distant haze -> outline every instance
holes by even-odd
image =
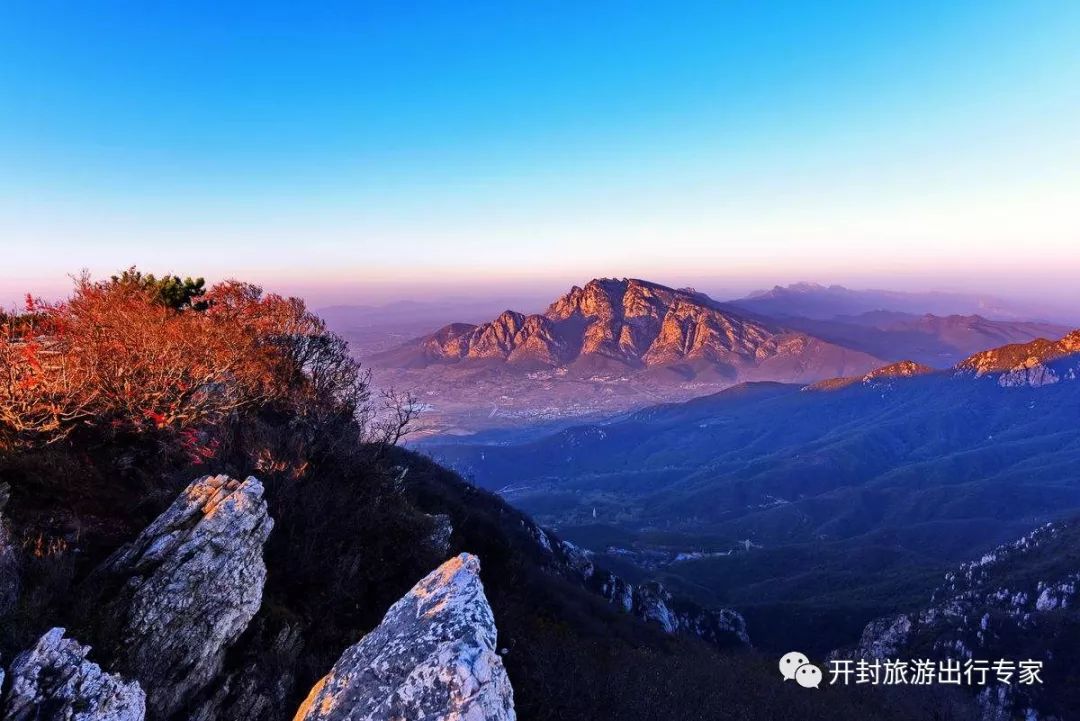
[[[524,312],[539,312],[573,285],[583,285],[592,277],[638,277],[675,287],[692,287],[718,300],[732,300],[780,286],[807,282],[805,278],[737,278],[720,276],[704,277],[699,275],[598,273],[593,276],[506,278],[488,278],[472,280],[434,279],[428,282],[389,282],[376,280],[334,281],[266,278],[256,270],[239,269],[228,277],[262,283],[267,290],[302,297],[311,306],[339,319],[378,315],[381,323],[430,317],[442,321],[480,322],[507,308]],[[869,289],[915,293],[935,292],[970,296],[972,303],[983,297],[1017,309],[1011,315],[1080,324],[1080,288],[1065,278],[1052,278],[1040,286],[1029,278],[997,281],[985,278],[952,278],[938,283],[929,278],[907,277],[857,278],[843,287],[855,290]],[[72,286],[67,273],[37,278],[0,277],[0,308],[22,307],[26,292],[48,300],[64,298]],[[928,312],[975,312],[967,304],[925,304]],[[915,310],[920,303],[914,302],[902,309]],[[821,286],[839,284],[829,278]],[[97,277],[107,277],[110,273],[102,271]],[[224,278],[209,276],[211,282]],[[881,307],[898,306],[883,302]]]

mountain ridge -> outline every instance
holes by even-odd
[[[889,311],[920,315],[927,313],[940,316],[959,315],[982,315],[993,320],[1013,321],[1037,318],[1072,325],[1080,321],[1073,310],[1060,307],[1014,300],[981,294],[943,291],[909,292],[878,289],[857,290],[836,284],[826,286],[816,283],[800,282],[783,286],[777,285],[770,289],[754,291],[741,298],[730,301],[733,306],[777,318],[795,316],[819,320],[830,320],[842,315],[857,315],[877,311]]]
[[[643,280],[604,278],[574,287],[550,305],[544,313],[527,315],[509,310],[484,324],[450,324],[397,348],[371,357],[374,363],[413,368],[461,363],[494,363],[523,368],[563,367],[586,374],[604,368],[627,372],[669,370],[684,378],[714,377],[731,381],[748,377],[815,378],[866,371],[883,364],[881,359],[733,309],[692,289],[676,289]]]

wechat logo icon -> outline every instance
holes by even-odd
[[[804,688],[818,688],[822,680],[822,672],[820,668],[810,663],[807,656],[799,652],[789,652],[780,658],[779,667],[782,676],[785,681],[794,680],[800,686]]]

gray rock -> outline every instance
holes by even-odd
[[[638,585],[631,584],[613,573],[602,571],[594,575],[587,584],[610,602],[645,622],[657,625],[666,633],[690,635],[719,646],[740,645],[750,645],[746,622],[742,615],[732,609],[706,609],[685,601],[678,600],[659,582],[648,582]]]
[[[859,643],[854,654],[854,658],[879,659],[883,660],[899,657],[903,648],[908,642],[912,633],[913,624],[910,616],[906,614],[901,614],[894,617],[888,617],[877,619],[868,623],[863,632]]]
[[[1052,369],[1034,359],[1030,359],[1026,362],[1009,371],[1002,373],[998,379],[998,384],[1003,387],[1039,387],[1056,383],[1060,381],[1059,375]]]
[[[587,589],[602,596],[612,604],[648,623],[655,624],[667,633],[694,636],[718,646],[751,645],[746,622],[742,615],[731,609],[706,609],[685,600],[676,598],[659,582],[651,582],[635,585],[613,573],[596,566],[589,552],[568,541],[558,541],[557,546],[559,552],[556,556],[564,569],[582,581]]]
[[[294,721],[386,721],[402,719],[430,721],[512,721],[516,718],[511,685],[495,648],[496,628],[479,576],[479,561],[474,555],[460,554],[433,571],[390,608],[380,625],[356,644],[345,651],[328,675],[317,683],[294,717]]]
[[[137,682],[125,680],[118,675],[106,673],[96,664],[85,659],[91,649],[64,637],[64,628],[54,628],[43,636],[33,648],[17,657],[10,668],[11,686],[3,710],[3,721],[36,721],[41,718],[62,721],[143,721],[145,710],[145,695]]]
[[[168,718],[219,675],[226,649],[240,636],[260,607],[266,574],[262,547],[274,524],[268,516],[261,483],[253,476],[242,482],[223,476],[197,478],[135,541],[120,549],[106,563],[105,572],[127,580],[115,607],[124,616],[117,646],[117,667],[138,679],[148,694],[148,705],[154,717]]]
[[[596,569],[589,552],[568,541],[560,541],[560,547],[565,555],[567,566],[576,574],[586,581],[592,578]]]

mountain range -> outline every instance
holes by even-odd
[[[949,368],[970,355],[988,348],[1063,336],[1070,327],[1034,320],[1001,320],[979,315],[933,315],[928,310],[975,307],[972,302],[938,294],[904,294],[802,284],[737,301],[721,302],[691,288],[677,289],[638,279],[595,279],[558,297],[544,312],[529,314],[508,310],[485,322],[451,322],[432,332],[418,333],[430,308],[389,332],[383,325],[360,328],[347,315],[335,314],[335,327],[344,328],[356,353],[375,370],[379,384],[414,392],[424,408],[424,435],[464,435],[499,427],[513,429],[524,424],[555,427],[634,410],[664,402],[678,402],[705,396],[744,381],[814,382],[837,377],[857,377],[888,364],[908,360],[934,368]],[[431,328],[449,309],[431,316]]]
[[[1080,319],[1073,310],[1052,305],[1010,300],[989,295],[952,292],[903,292],[877,289],[857,290],[838,285],[827,286],[815,283],[802,282],[754,292],[730,303],[747,311],[778,318],[797,317],[826,320],[884,310],[913,315],[931,314],[940,316],[959,315],[979,315],[995,320],[1006,321],[1040,319],[1075,325]]]
[[[943,372],[906,362],[875,372],[812,384],[748,383],[684,403],[656,406],[604,422],[571,427],[549,435],[531,433],[428,442],[424,450],[486,487],[494,489],[572,541],[612,558],[624,575],[656,578],[707,603],[732,605],[745,612],[751,626],[783,607],[814,622],[806,648],[834,634],[837,641],[913,594],[926,594],[943,566],[1021,534],[1037,524],[1080,509],[1080,384],[1075,332],[1056,342],[1044,340],[982,352]],[[755,641],[784,645],[804,627],[772,623]]]
[[[784,317],[783,323],[833,343],[865,352],[889,360],[911,360],[938,368],[949,367],[982,350],[1008,344],[1024,343],[1040,339],[1061,337],[1070,330],[1069,326],[1037,321],[1013,320],[992,320],[980,315],[917,315],[885,310],[878,310],[852,316],[837,316],[827,321],[803,317]]]

